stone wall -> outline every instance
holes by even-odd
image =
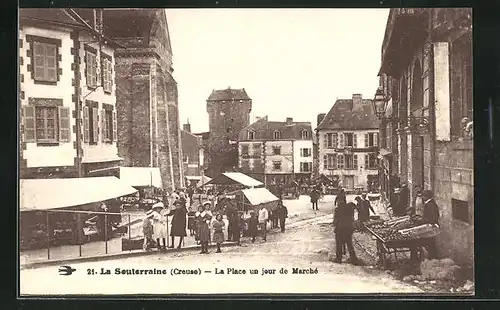
[[[473,164],[474,166],[472,141],[465,142],[437,142],[436,149],[435,184],[434,192],[435,194],[435,199],[440,209],[442,232],[438,239],[439,247],[442,256],[449,257],[462,264],[468,264],[472,265],[474,260],[474,183]],[[469,216],[468,223],[464,221],[454,218],[452,211],[452,199],[467,201],[469,210],[468,209]]]

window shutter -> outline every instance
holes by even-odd
[[[47,76],[46,78],[50,81],[57,81],[57,68],[56,64],[57,60],[57,52],[56,54],[57,49],[56,46],[52,45],[46,45],[45,48],[46,64]]]
[[[364,136],[364,144],[365,148],[368,148],[369,146],[369,136],[370,135],[366,134]]]
[[[59,141],[62,142],[70,142],[70,132],[71,134],[70,127],[70,111],[69,107],[59,107]]]
[[[358,156],[359,155],[355,154],[353,156],[353,168],[356,169],[358,168]]]
[[[112,138],[113,141],[117,141],[117,120],[116,111],[113,111],[112,114],[113,119],[112,128],[113,137]]]
[[[106,141],[107,126],[106,121],[106,111],[105,109],[101,109],[101,141]]]
[[[337,133],[333,133],[335,134],[332,134],[332,146],[333,148],[337,148],[338,146],[338,137]]]
[[[91,70],[92,70],[91,66],[91,62],[90,53],[88,52],[85,53],[86,69],[86,82],[87,86],[91,86],[92,85],[91,80],[92,82],[92,77],[91,79],[92,74]]]
[[[24,106],[23,109],[23,115],[24,135],[23,133],[24,138],[23,141],[28,143],[29,142],[34,142],[36,141],[35,120],[35,107],[33,106]]]
[[[364,159],[364,164],[366,170],[369,166],[369,154],[365,154]]]
[[[357,148],[357,134],[353,134],[353,148]]]
[[[324,148],[329,148],[328,141],[328,135],[330,135],[325,133],[324,136]]]
[[[323,160],[324,160],[323,165],[324,165],[324,169],[328,169],[328,156],[326,155],[324,155]]]
[[[98,78],[98,70],[97,55],[93,54],[92,55],[91,59],[92,57],[93,79],[93,86],[97,86]],[[102,80],[101,83],[99,84],[102,84]]]
[[[88,143],[89,142],[90,132],[90,124],[89,111],[89,107],[87,106],[86,105],[83,109],[84,118],[83,122],[84,132],[84,142]]]
[[[373,138],[373,146],[377,147],[378,145],[378,133],[374,133]]]
[[[93,122],[92,126],[93,134],[93,141],[91,142],[98,143],[99,139],[98,134],[99,136],[99,117],[98,108],[92,108],[92,114]]]
[[[33,52],[34,60],[33,58],[34,64],[34,76],[35,80],[43,80],[45,77],[45,47],[42,43],[33,42]]]
[[[332,167],[333,169],[337,168],[337,156],[338,158],[337,154],[333,154],[332,157]]]
[[[340,133],[340,140],[339,145],[340,143],[340,148],[344,148],[344,134],[342,133]]]

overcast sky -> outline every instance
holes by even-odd
[[[337,98],[351,98],[353,93],[361,93],[364,98],[372,98],[378,85],[377,74],[380,66],[381,46],[389,9],[261,9],[167,9],[167,16],[173,53],[174,76],[178,83],[181,125],[189,118],[193,132],[208,131],[208,114],[206,110],[206,100],[213,89],[244,88],[253,101],[252,117],[268,115],[270,120],[284,121],[286,117],[292,117],[297,121],[310,121],[315,129],[317,113],[327,113]]]

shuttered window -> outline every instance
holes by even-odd
[[[369,136],[368,134],[364,134],[364,147],[366,148],[370,147],[369,140]]]
[[[59,141],[62,142],[70,142],[71,138],[70,123],[70,112],[69,107],[59,107]]]
[[[83,109],[84,119],[83,123],[84,127],[84,142],[89,143],[90,141],[90,118],[89,107],[87,106],[86,105]]]
[[[358,167],[358,156],[359,155],[355,154],[353,156],[353,169],[357,169]]]
[[[98,112],[99,112],[98,108],[92,108],[92,116],[91,114],[92,122],[91,141],[91,142],[96,143],[100,142],[99,141],[99,119]]]
[[[33,68],[34,72],[33,76],[36,81],[53,82],[57,82],[57,46],[54,44],[43,43],[37,42],[33,42]]]
[[[365,154],[364,157],[364,168],[367,169],[369,168],[369,159],[370,155],[369,154]]]
[[[24,106],[22,116],[23,132],[22,141],[27,142],[53,143],[66,142],[70,142],[71,138],[70,121],[70,111],[69,107],[45,106]]]
[[[353,141],[352,146],[355,148],[357,148],[357,134],[353,134]]]
[[[110,93],[112,92],[112,61],[108,58],[103,58],[103,67],[102,71],[103,75],[103,88],[105,92]]]
[[[116,111],[112,111],[112,139],[115,143],[117,140],[117,118]]]
[[[344,167],[344,156],[343,154],[339,154],[337,157],[337,168],[339,169],[343,169]]]
[[[37,142],[57,142],[58,135],[57,130],[58,132],[57,124],[58,116],[57,118],[58,111],[58,107],[44,107],[35,107],[36,129],[36,138]]]
[[[323,157],[323,167],[324,169],[328,169],[328,157],[329,156],[325,155]]]
[[[36,141],[35,130],[35,107],[31,106],[27,106],[23,107],[23,124],[24,128],[23,135],[23,141],[26,142],[34,142]]]
[[[345,138],[343,133],[340,133],[340,141],[339,145],[340,143],[340,148],[344,148],[344,146]]]
[[[89,51],[86,51],[86,78],[87,86],[93,88],[97,87],[97,61],[96,54],[93,53]]]
[[[378,147],[378,133],[374,133],[373,136],[374,137],[373,140],[373,145],[374,147]]]
[[[101,110],[102,140],[103,142],[112,143],[110,142],[117,140],[114,138],[115,128],[114,122],[115,120],[115,114],[113,110],[109,110],[103,109]]]

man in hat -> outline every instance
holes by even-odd
[[[343,249],[346,245],[349,252],[350,262],[354,264],[358,264],[359,262],[353,246],[352,239],[354,227],[353,228],[354,215],[354,211],[355,205],[351,202],[347,204],[341,201],[338,206],[334,212],[334,227],[336,250],[336,257],[334,261],[336,263],[341,263],[342,259]]]
[[[434,202],[433,192],[429,190],[424,190],[422,193],[422,197],[424,202],[423,213],[423,218],[430,224],[434,224],[439,225],[439,219],[440,215],[439,212],[439,208],[435,201]],[[431,240],[426,247],[430,259],[437,258],[437,248],[434,240]]]

